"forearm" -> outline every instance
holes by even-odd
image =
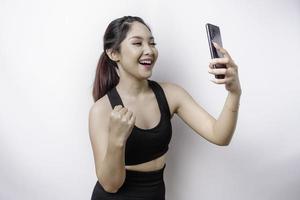
[[[233,93],[229,92],[225,103],[222,111],[219,117],[215,123],[214,126],[214,133],[218,144],[223,145],[228,145],[230,142],[236,127],[236,126],[238,115],[241,92],[237,93]]]
[[[98,179],[101,180],[102,186],[109,192],[117,192],[117,191],[123,184],[125,180],[126,175],[125,162],[125,144],[121,143],[117,143],[116,140],[110,139],[109,140],[107,147],[106,155],[105,156],[102,164],[102,168],[98,176]]]

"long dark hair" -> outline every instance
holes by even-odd
[[[141,23],[145,25],[151,33],[149,26],[139,17],[135,16],[124,16],[124,17],[113,20],[108,26],[105,32],[103,39],[103,51],[98,62],[93,87],[93,98],[95,102],[102,97],[111,89],[117,85],[119,81],[119,77],[116,70],[118,67],[116,62],[110,59],[106,53],[106,50],[109,49],[116,52],[120,52],[120,46],[121,42],[125,39],[127,34],[130,29],[132,22],[136,21]]]

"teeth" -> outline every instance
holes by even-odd
[[[151,64],[151,61],[150,60],[146,60],[144,61],[140,61],[141,64]]]

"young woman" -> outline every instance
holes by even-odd
[[[224,74],[226,79],[217,79],[213,81],[217,84],[224,84],[229,93],[221,114],[217,120],[207,112],[181,87],[173,83],[159,82],[150,79],[154,65],[158,55],[153,36],[150,29],[140,17],[125,16],[112,21],[107,28],[104,37],[104,50],[101,56],[97,67],[93,90],[94,104],[90,109],[89,118],[89,133],[94,157],[96,173],[98,180],[94,188],[91,200],[121,199],[161,200],[165,199],[165,186],[163,177],[166,155],[172,134],[171,119],[175,113],[200,136],[217,145],[228,145],[234,132],[237,120],[241,90],[238,75],[238,68],[226,50],[215,44],[216,48],[224,54],[224,58],[212,59],[209,65],[209,73],[215,75]],[[214,64],[225,64],[227,69],[214,69]]]

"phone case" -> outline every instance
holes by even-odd
[[[208,23],[206,25],[206,29],[209,46],[211,56],[212,60],[214,58],[222,58],[223,56],[224,55],[220,52],[214,47],[212,42],[214,42],[218,44],[222,47],[222,41],[221,36],[220,29],[218,26]],[[213,66],[216,68],[226,68],[226,65],[222,64],[217,64]],[[225,75],[215,75],[215,78],[218,79],[224,79],[225,77]]]

